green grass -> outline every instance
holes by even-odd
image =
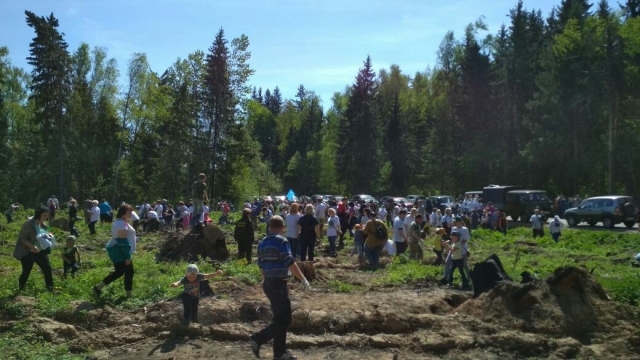
[[[91,287],[101,281],[113,268],[104,248],[110,236],[110,227],[97,225],[97,236],[90,237],[83,222],[76,224],[82,233],[77,245],[91,247],[93,251],[81,250],[82,265],[75,279],[63,279],[60,249],[67,234],[57,229],[52,229],[58,240],[58,247],[51,256],[55,286],[58,290],[56,296],[45,292],[44,278],[35,266],[23,295],[37,299],[33,308],[13,301],[17,287],[17,280],[21,270],[20,263],[11,256],[19,231],[27,216],[25,211],[16,214],[14,223],[8,225],[0,218],[0,226],[5,227],[0,233],[0,240],[7,243],[0,246],[0,316],[18,321],[13,327],[0,334],[1,359],[78,359],[83,357],[70,354],[65,345],[53,345],[27,331],[27,318],[36,315],[50,317],[63,310],[73,306],[72,302],[88,302],[98,307],[106,305],[126,309],[135,309],[158,301],[175,298],[183,290],[169,288],[170,284],[183,276],[187,262],[159,263],[155,260],[156,250],[144,251],[144,245],[159,243],[160,235],[142,235],[133,261],[135,270],[133,298],[125,299],[122,279],[103,289],[102,297],[98,300],[91,295]],[[615,301],[637,305],[640,301],[640,269],[631,267],[632,258],[640,249],[640,235],[633,233],[581,230],[566,230],[558,245],[549,237],[533,240],[530,229],[518,228],[511,230],[507,236],[479,229],[472,234],[470,266],[494,253],[500,257],[508,274],[516,281],[520,281],[520,273],[526,270],[543,278],[553,273],[556,268],[563,266],[583,266],[590,270]],[[423,282],[427,279],[438,279],[442,277],[443,267],[424,265],[401,255],[384,269],[377,270],[370,283],[375,286],[400,286]],[[254,284],[260,282],[260,272],[255,264],[247,264],[246,260],[230,260],[219,265],[226,275],[241,283]],[[363,291],[368,287],[349,283],[343,279],[327,281],[328,290],[339,293],[351,293]],[[217,269],[211,263],[203,261],[198,264],[202,272],[212,272]],[[224,291],[216,291],[216,282],[226,280],[222,278],[214,278],[212,285],[218,296],[227,297]],[[231,257],[235,259],[237,250],[234,244],[227,244]],[[347,248],[341,251],[340,256],[345,258],[350,250],[350,240]],[[256,236],[263,236],[264,227],[262,223]],[[425,250],[425,259],[435,255],[429,250]],[[224,232],[230,232],[234,225],[223,226]],[[533,247],[522,242],[535,243]],[[211,218],[216,219],[220,215],[214,214]],[[353,270],[356,277],[361,273]]]

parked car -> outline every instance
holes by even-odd
[[[341,200],[345,198],[344,196],[336,195],[330,195],[328,199],[330,201],[334,201],[338,202],[343,201]]]
[[[569,209],[565,212],[564,216],[569,226],[573,227],[583,222],[587,223],[591,226],[595,226],[597,222],[602,222],[605,228],[613,228],[616,224],[623,223],[629,228],[633,227],[638,220],[638,210],[632,197],[626,196],[614,195],[612,196],[602,196],[589,198],[583,201],[579,207]]]
[[[447,195],[439,195],[435,196],[431,196],[428,198],[431,202],[434,208],[438,208],[439,209],[444,213],[445,209],[454,205],[455,204],[455,200],[453,196]]]
[[[417,204],[417,201],[420,199],[424,199],[426,198],[422,195],[408,195],[407,194],[406,199],[408,203],[406,203],[407,207],[411,207],[415,204]]]
[[[351,201],[356,202],[358,202],[362,204],[364,203],[368,203],[369,201],[374,200],[375,202],[375,198],[373,196],[365,194],[361,194],[359,195],[354,195],[351,199]]]
[[[513,221],[517,221],[519,217],[521,222],[529,222],[532,214],[537,207],[540,211],[540,213],[545,220],[552,215],[553,203],[548,196],[547,191],[535,190],[513,190],[506,193],[505,208],[505,212]]]
[[[391,196],[382,196],[379,200],[379,205],[387,205],[388,201],[389,203],[393,197]]]

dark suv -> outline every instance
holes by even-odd
[[[575,227],[583,221],[594,227],[597,222],[602,222],[605,228],[613,228],[616,224],[623,223],[629,228],[633,227],[637,220],[638,216],[638,211],[634,201],[630,196],[603,196],[585,199],[579,207],[569,209],[565,212],[564,216],[569,226]]]
[[[551,212],[553,203],[549,198],[546,191],[536,190],[515,190],[507,192],[505,202],[505,212],[515,221],[517,221],[519,217],[521,222],[528,222],[535,209],[539,209],[544,221],[551,215]]]

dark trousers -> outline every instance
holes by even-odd
[[[56,207],[52,205],[50,206],[49,207],[50,218],[51,220],[55,219],[56,211]]]
[[[300,255],[301,261],[306,261],[307,259],[307,254],[309,262],[314,260],[314,252],[316,243],[316,239],[314,238],[310,239],[302,238],[300,240]]]
[[[435,250],[433,250],[436,255],[436,261],[435,265],[440,265],[444,263],[443,260],[443,255],[442,257],[443,252],[442,250],[438,250],[440,251],[433,249]]]
[[[401,255],[405,252],[406,252],[408,246],[406,242],[395,242],[396,247],[397,251],[397,255]]]
[[[75,225],[76,220],[74,219],[69,221],[69,228],[71,235],[76,236],[74,237],[78,237],[80,236],[76,228],[74,227]]]
[[[340,221],[341,227],[341,234],[339,238],[339,244],[340,246],[344,246],[344,237],[348,230],[347,218],[346,213],[344,213],[338,215]]]
[[[287,330],[292,320],[291,302],[289,296],[286,280],[280,279],[272,279],[266,278],[263,284],[263,289],[270,302],[273,315],[273,320],[269,325],[259,332],[251,336],[256,341],[260,346],[273,339],[273,352],[275,358],[282,356],[286,350],[286,336]]]
[[[296,238],[291,238],[287,237],[287,239],[289,242],[291,250],[292,255],[294,258],[295,259],[298,255],[299,244],[299,240]]]
[[[41,252],[36,254],[31,252],[29,254],[20,259],[22,267],[22,272],[19,279],[19,287],[22,291],[26,284],[33,267],[34,263],[38,265],[43,273],[46,285],[48,290],[53,290],[53,281],[52,270],[49,259],[48,255]]]
[[[462,283],[463,287],[467,287],[467,278],[464,269],[464,258],[461,258],[463,259],[452,260],[452,264],[447,279],[449,283],[453,283],[453,275],[456,269],[458,269],[462,280]]]
[[[7,223],[12,223],[13,219],[12,221],[12,215],[6,214],[5,213],[6,220],[7,218]]]
[[[250,263],[252,259],[252,253],[253,239],[240,239],[237,244],[238,246],[238,259],[246,258],[246,260]]]
[[[63,274],[65,277],[68,273],[70,269],[73,277],[78,270],[78,266],[76,262],[74,261],[71,263],[63,262],[64,273]]]
[[[92,221],[94,222],[89,222],[88,227],[90,231],[90,235],[94,235],[96,234],[95,227],[95,223],[96,225],[97,221]]]
[[[132,287],[134,272],[133,263],[127,266],[124,262],[115,262],[114,265],[114,271],[109,274],[108,276],[103,279],[104,284],[108,285],[124,275],[124,287],[126,291],[131,291]]]
[[[182,293],[181,298],[183,304],[184,310],[184,317],[185,321],[188,321],[196,323],[198,322],[198,314],[199,298],[195,298],[185,293]]]
[[[532,229],[533,235],[534,240],[537,237],[544,237],[544,230],[542,229]]]

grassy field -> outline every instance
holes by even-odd
[[[632,258],[640,249],[640,235],[632,233],[569,230],[564,233],[559,244],[555,244],[549,236],[534,241],[530,236],[530,229],[518,228],[511,231],[507,236],[494,232],[480,230],[473,233],[470,249],[471,263],[482,260],[493,253],[499,255],[507,271],[514,280],[519,281],[521,272],[526,270],[542,278],[562,266],[584,266],[591,271],[615,301],[637,305],[640,300],[640,269],[631,266]],[[135,269],[133,299],[125,298],[121,279],[104,289],[101,299],[93,298],[91,288],[105,277],[113,267],[103,247],[109,239],[110,227],[97,225],[98,235],[90,237],[84,223],[78,223],[82,235],[77,244],[81,249],[82,263],[77,278],[62,279],[62,262],[59,248],[51,255],[56,295],[46,293],[42,275],[35,265],[23,296],[37,298],[35,309],[39,316],[52,317],[58,312],[70,306],[72,301],[86,301],[98,306],[108,305],[125,309],[134,309],[162,300],[174,298],[180,293],[181,289],[172,289],[168,286],[183,275],[187,263],[157,263],[155,246],[161,239],[159,235],[142,235],[133,261]],[[27,359],[74,359],[83,357],[69,355],[66,346],[52,345],[26,331],[29,325],[28,318],[37,314],[29,314],[27,308],[11,301],[16,294],[20,263],[11,256],[18,233],[27,216],[26,212],[18,212],[15,223],[7,224],[2,220],[0,224],[4,228],[0,233],[0,240],[4,245],[0,246],[0,318],[13,319],[19,323],[5,330],[0,325],[0,345],[4,358]],[[370,286],[392,287],[421,283],[430,278],[436,279],[442,277],[442,268],[417,263],[400,257],[380,272]],[[225,274],[243,283],[257,283],[260,278],[257,266],[241,260],[223,263],[221,267]],[[327,285],[330,291],[344,293],[365,291],[370,287],[333,279]],[[61,247],[67,234],[58,229],[52,229]],[[202,272],[215,271],[212,265],[203,262],[199,265]],[[340,259],[345,261],[350,248],[341,250]],[[235,244],[227,244],[233,258],[236,253]],[[431,251],[424,251],[427,257],[431,256]]]

